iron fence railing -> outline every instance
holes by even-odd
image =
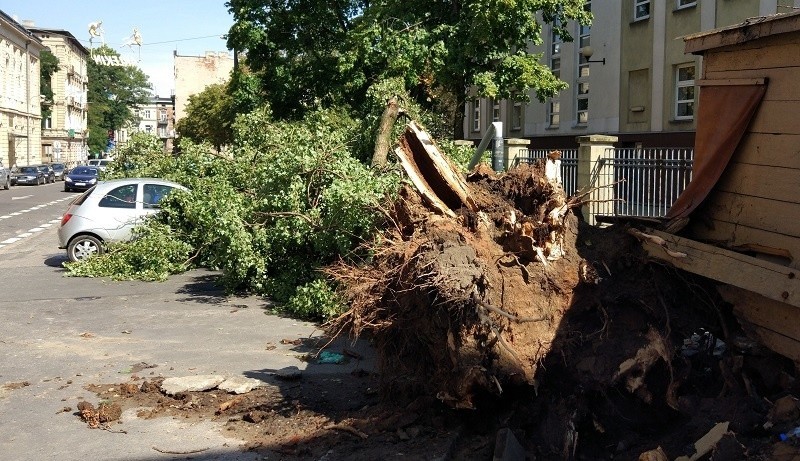
[[[600,215],[652,217],[663,217],[691,180],[694,154],[693,149],[681,148],[609,148],[602,159],[595,162],[591,169],[591,180],[590,187],[597,188],[591,195],[591,200],[603,204],[596,207]],[[578,149],[561,149],[561,168],[564,190],[570,196],[578,192],[577,176],[578,156]],[[528,150],[528,155],[515,159],[515,165],[521,163],[529,163],[545,158],[553,149]]]
[[[691,180],[693,163],[693,150],[673,148],[649,148],[645,149],[625,148],[607,149],[606,158],[610,159],[609,165],[597,173],[609,175],[602,183],[611,185],[602,191],[599,196],[614,201],[613,215],[620,216],[663,217]]]

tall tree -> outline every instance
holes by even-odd
[[[408,93],[424,106],[435,104],[438,98],[455,101],[452,117],[453,135],[461,137],[463,112],[469,89],[474,89],[474,96],[526,100],[531,89],[541,101],[566,87],[541,60],[542,55],[529,52],[529,44],[542,44],[542,23],[550,23],[564,40],[571,40],[566,25],[571,20],[588,25],[592,16],[584,9],[584,0],[448,0],[432,2],[428,0],[387,0],[380,2],[365,0],[227,0],[226,5],[235,18],[228,35],[228,47],[246,52],[251,68],[260,72],[275,115],[279,117],[299,116],[312,105],[347,104],[358,109],[370,87],[384,79],[402,77]]]
[[[213,84],[206,86],[204,90],[189,97],[185,117],[178,121],[176,128],[178,135],[198,143],[207,142],[211,144],[219,151],[222,146],[229,144],[232,140],[233,134],[232,125],[234,117],[233,110],[233,97],[227,93],[228,84]]]
[[[149,101],[152,88],[147,75],[138,67],[131,65],[120,65],[119,54],[108,46],[104,45],[92,51],[94,59],[88,61],[88,95],[89,109],[88,113],[89,143],[90,152],[95,153],[106,151],[109,139],[108,133],[113,132],[136,120],[135,110]],[[105,61],[101,57],[109,57]]]
[[[59,70],[59,59],[51,53],[48,48],[40,52],[40,91],[42,98],[42,103],[41,114],[43,123],[51,115],[54,95],[52,87],[52,75]]]

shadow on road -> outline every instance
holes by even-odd
[[[51,255],[44,260],[45,265],[50,266],[48,267],[58,268],[64,271],[63,264],[68,261],[68,257],[67,257],[66,253],[55,255]]]

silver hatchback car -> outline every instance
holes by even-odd
[[[130,240],[132,233],[132,229],[143,221],[145,217],[158,211],[160,200],[175,189],[187,190],[184,186],[167,180],[148,178],[126,178],[99,182],[73,201],[62,218],[58,228],[59,248],[67,250],[68,258],[72,261],[77,261],[96,254],[102,254],[106,243]]]

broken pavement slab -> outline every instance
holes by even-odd
[[[168,395],[173,396],[179,393],[184,392],[204,391],[216,388],[220,384],[225,381],[225,377],[218,375],[196,375],[198,376],[174,377],[165,379],[161,385],[161,390]]]
[[[257,388],[264,387],[267,383],[255,378],[249,378],[241,376],[233,376],[228,378],[227,378],[217,386],[218,389],[235,394],[242,394],[247,393]]]

